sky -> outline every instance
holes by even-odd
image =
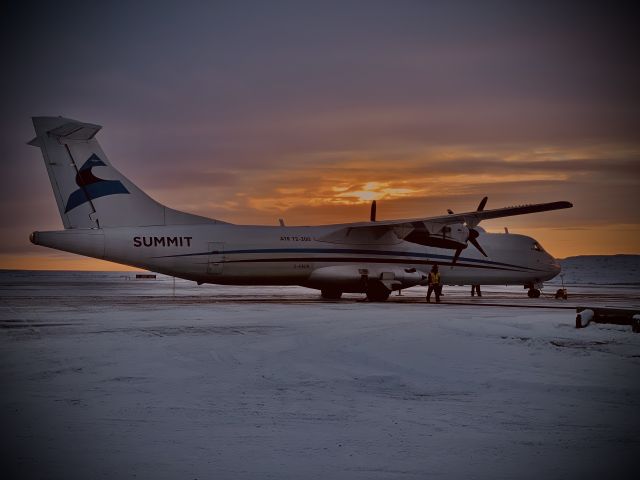
[[[573,209],[482,222],[487,231],[510,231],[535,236],[555,257],[589,254],[640,253],[640,63],[634,46],[640,44],[638,9],[591,2],[274,1],[184,2],[6,2],[0,8],[4,71],[1,81],[0,268],[120,269],[124,267],[30,245],[29,232],[63,228],[39,150],[24,144],[34,136],[30,116],[59,115],[105,126],[97,138],[115,167],[162,204],[238,224],[276,224],[281,217],[291,226],[368,220],[370,200],[378,200],[378,219],[407,218],[473,210],[485,194],[489,197],[487,208],[561,200],[572,201]]]

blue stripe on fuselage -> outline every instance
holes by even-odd
[[[448,255],[398,251],[367,250],[365,249],[342,249],[320,248],[273,248],[269,249],[254,249],[232,250],[225,250],[223,255],[242,254],[281,253],[336,254],[334,253],[347,254],[357,254],[404,257],[412,257],[438,259],[452,261],[453,256]],[[543,271],[538,269],[500,262],[463,257],[459,257],[459,261],[473,262],[483,264],[497,265],[514,268],[538,271]],[[204,252],[170,255],[158,256],[153,258],[165,258],[207,255],[219,253],[218,251],[209,251]],[[318,258],[317,261],[322,261],[322,258]]]

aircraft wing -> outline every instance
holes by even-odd
[[[467,240],[473,243],[478,233],[473,229],[483,220],[569,208],[573,206],[570,202],[564,201],[506,207],[502,208],[476,211],[431,217],[404,219],[357,223],[336,226],[336,230],[317,240],[340,243],[372,243],[405,240],[424,245],[429,245],[444,248],[458,249],[466,247]]]
[[[520,215],[548,211],[569,208],[573,207],[572,203],[565,201],[554,202],[506,207],[495,209],[485,210],[456,214],[450,214],[442,216],[418,219],[399,221],[401,223],[418,221],[442,224],[466,223],[470,227],[477,226],[483,220]]]

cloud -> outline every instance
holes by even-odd
[[[577,203],[570,222],[604,223],[638,217],[632,199],[637,198],[638,160],[628,158],[628,149],[617,150],[612,146],[591,147],[588,155],[583,151],[557,147],[534,148],[527,146],[492,151],[452,146],[447,148],[394,150],[383,152],[373,150],[316,152],[298,156],[299,163],[273,162],[268,169],[245,171],[233,178],[239,179],[230,189],[212,191],[208,199],[201,188],[185,189],[183,185],[176,185],[175,192],[192,190],[194,200],[189,203],[197,212],[240,222],[246,217],[258,220],[286,214],[292,222],[315,220],[320,223],[333,215],[333,221],[350,221],[354,212],[360,217],[360,209],[343,209],[338,207],[364,205],[375,199],[381,201],[387,211],[400,218],[427,215],[438,215],[451,208],[461,211],[472,209],[483,195],[490,195],[490,205],[495,207],[524,202],[540,202],[566,199]],[[533,216],[525,221],[535,224],[546,221]]]

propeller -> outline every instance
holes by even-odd
[[[375,222],[376,220],[376,200],[373,200],[371,205],[370,216],[370,220],[371,222]]]
[[[480,234],[474,227],[468,227],[469,232],[467,242],[472,244],[478,251],[486,257],[488,256],[477,240]],[[456,249],[452,262],[451,267],[455,265],[462,251],[468,245],[464,245],[466,246]],[[476,210],[478,212],[482,212],[489,198],[486,195],[481,201]],[[448,210],[450,214],[454,212]]]
[[[480,245],[477,240],[478,235],[479,237],[479,233],[477,230],[473,229],[469,229],[469,233],[468,242],[469,242],[481,253],[486,257],[488,257],[488,256],[484,250]]]
[[[453,267],[456,263],[463,249],[461,248],[457,248],[459,249],[456,249],[452,262],[451,266],[453,269]]]

